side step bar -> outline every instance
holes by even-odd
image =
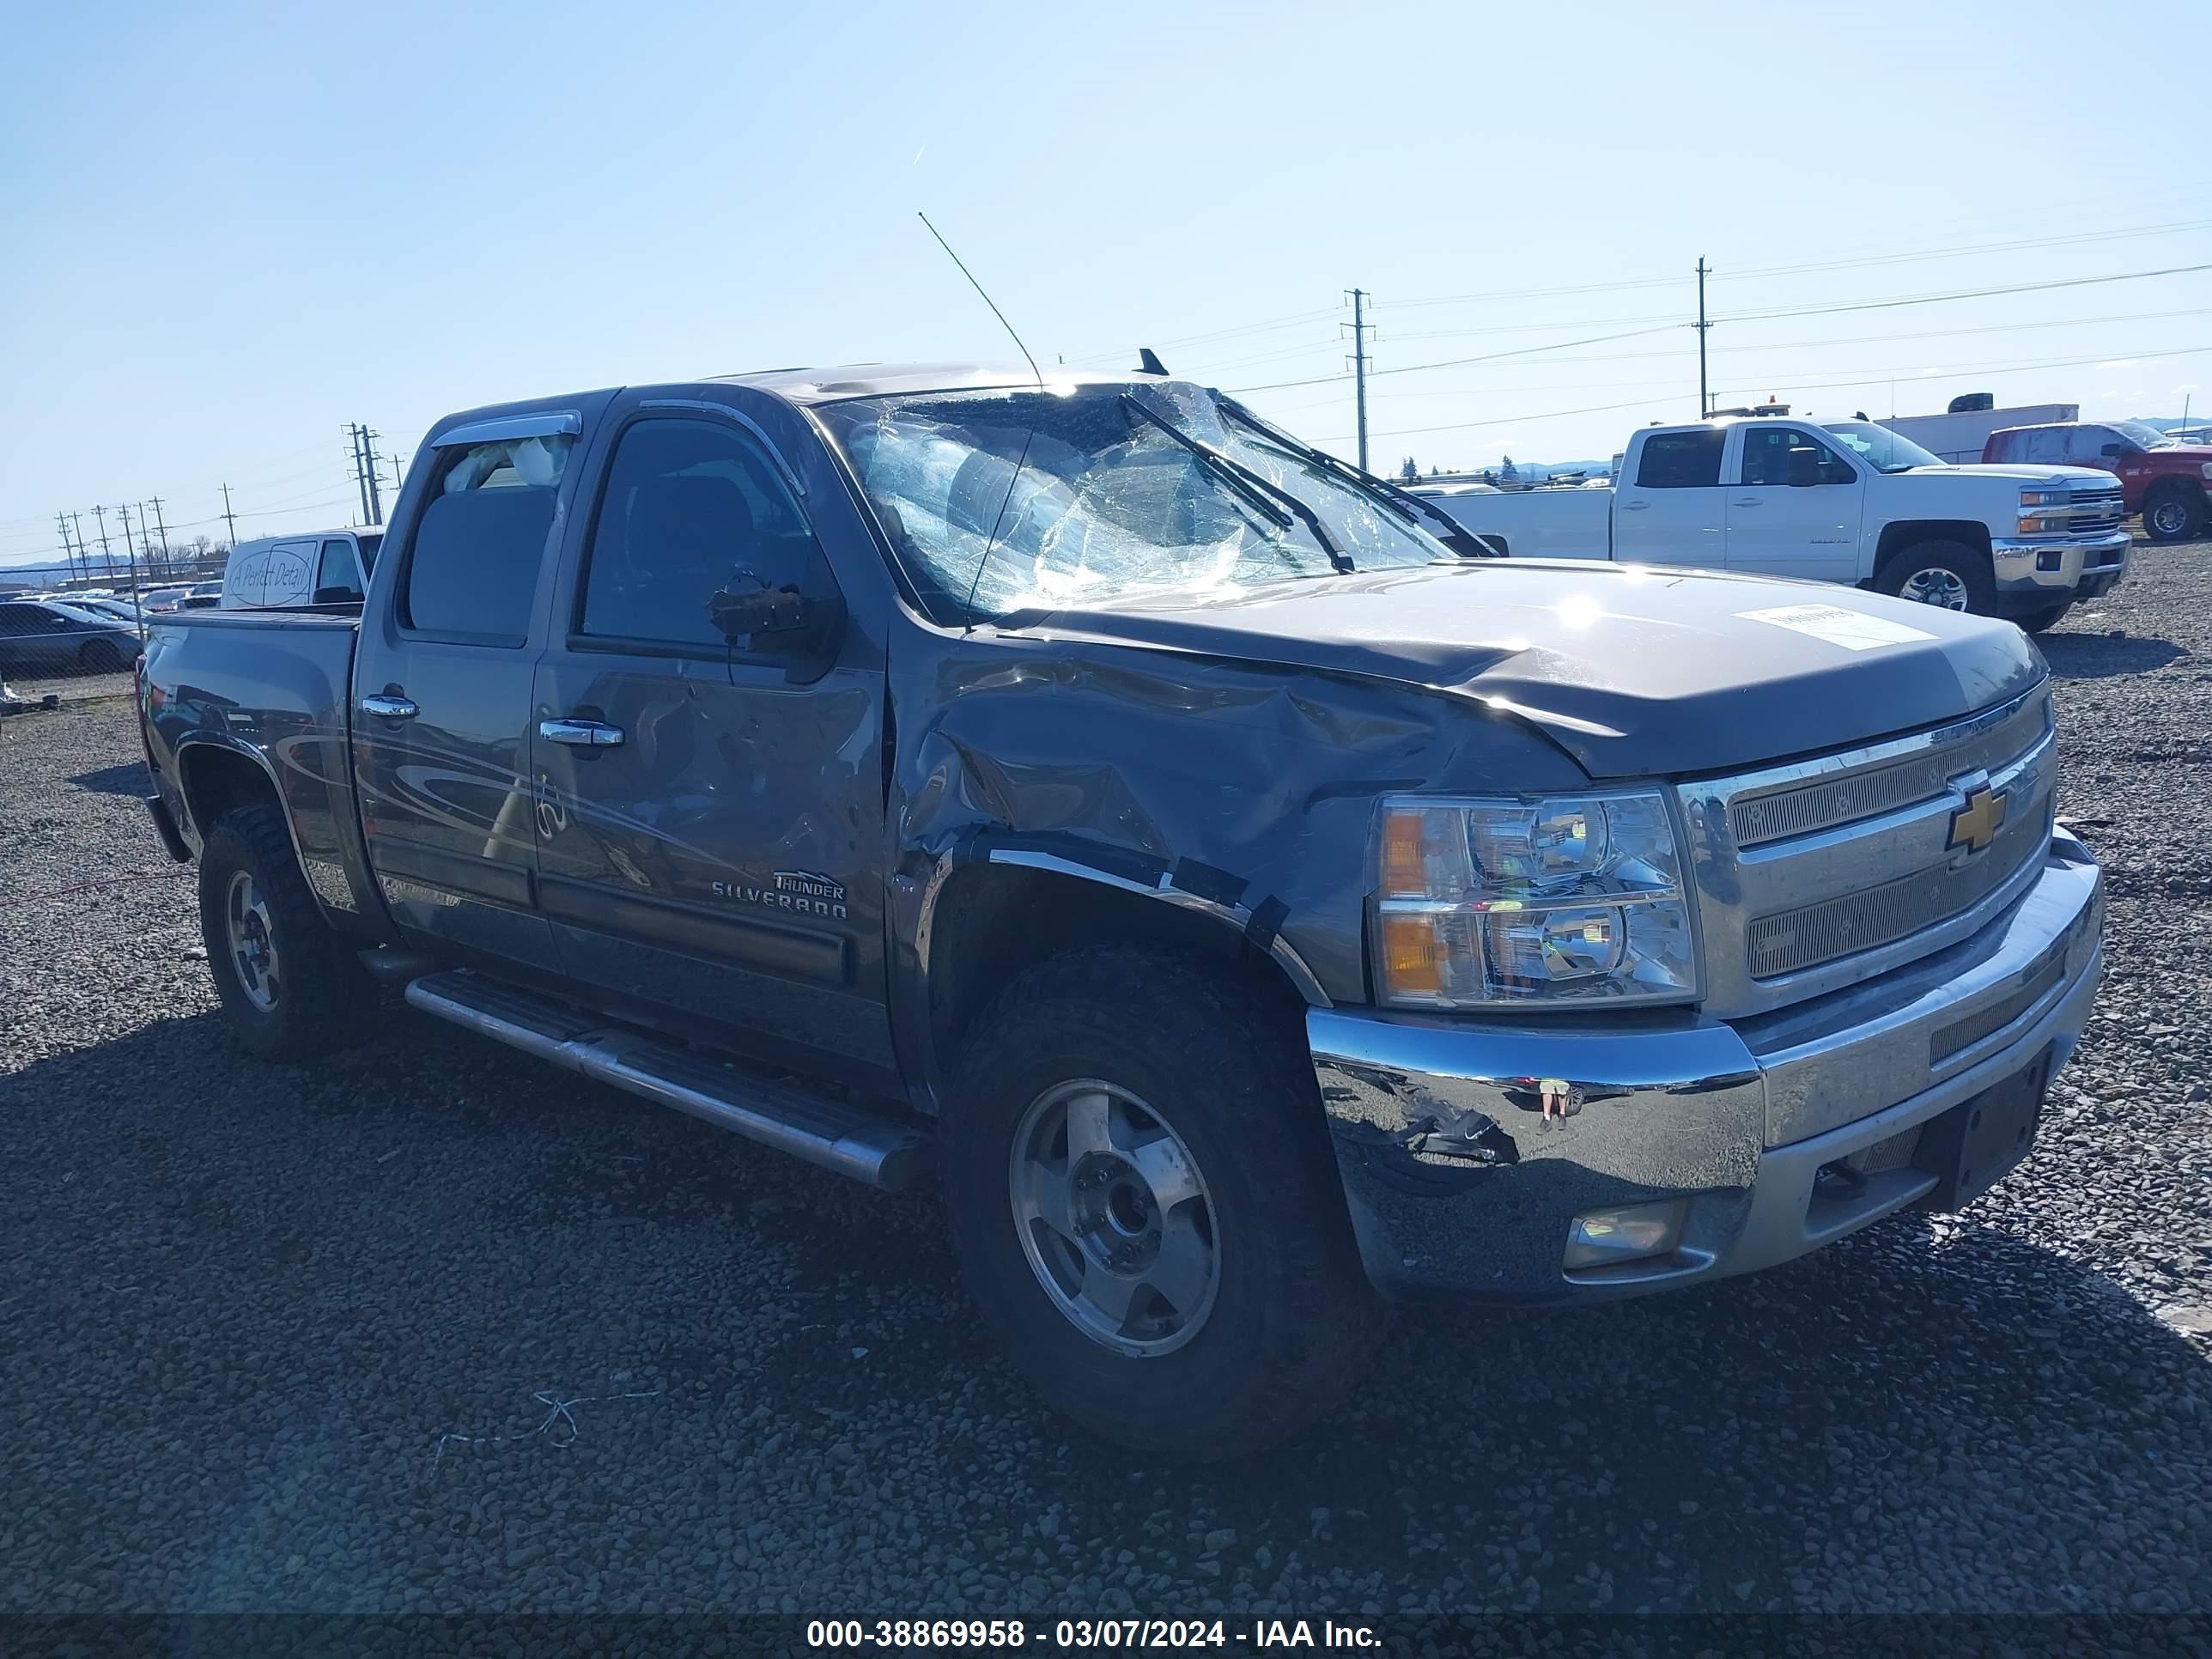
[[[725,1066],[646,1034],[592,1018],[556,1002],[465,969],[426,975],[408,983],[404,1000],[421,1010],[579,1073],[677,1109],[885,1191],[903,1190],[927,1171],[932,1144],[925,1132],[884,1115]]]

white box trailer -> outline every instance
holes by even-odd
[[[1972,464],[1981,462],[1986,441],[1991,434],[2004,428],[2075,422],[2080,418],[2079,404],[2057,404],[1998,408],[1985,404],[1981,408],[1957,409],[1941,414],[1888,418],[1876,423],[1910,439],[1946,462]],[[1956,403],[1978,402],[1973,398],[1961,398]]]

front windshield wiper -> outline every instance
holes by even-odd
[[[1351,573],[1355,568],[1351,558],[1334,544],[1314,508],[1295,495],[1212,446],[1182,430],[1129,393],[1123,392],[1120,402],[1194,456],[1209,473],[1244,500],[1257,504],[1270,520],[1287,530],[1294,516],[1304,526],[1339,573]]]
[[[1429,528],[1428,533],[1462,556],[1496,557],[1494,550],[1452,518],[1420,498],[1335,456],[1302,443],[1231,400],[1223,398],[1218,404],[1223,412],[1290,455],[1321,467],[1376,497],[1400,519],[1417,528],[1427,529],[1431,524],[1443,526],[1441,532]]]

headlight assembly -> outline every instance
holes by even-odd
[[[1372,928],[1380,997],[1388,1006],[1454,1009],[1601,1000],[1614,1003],[1693,1000],[1698,993],[1698,959],[1677,836],[1664,797],[1653,790],[1505,800],[1392,798],[1382,804]]]

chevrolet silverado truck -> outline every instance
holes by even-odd
[[[2118,477],[2126,514],[2139,514],[2148,538],[2160,542],[2191,540],[2203,534],[2212,513],[2212,443],[2176,437],[2140,421],[2021,425],[1994,432],[1986,441],[1982,459],[1988,463],[2033,465],[2054,459]]]
[[[2016,1164],[2087,1015],[2101,967],[2100,867],[2053,817],[2057,756],[2046,666],[2019,629],[1946,610],[1736,575],[1488,556],[1424,507],[1202,386],[1153,374],[1038,380],[973,368],[868,367],[600,391],[456,414],[422,444],[361,603],[168,616],[153,623],[138,690],[155,826],[174,859],[194,860],[209,963],[229,1027],[252,1055],[301,1061],[400,1018],[381,981],[421,1012],[884,1188],[938,1180],[961,1269],[986,1320],[1048,1401],[1101,1434],[1160,1456],[1246,1452],[1324,1413],[1353,1386],[1388,1302],[1445,1297],[1565,1305],[1697,1284],[1786,1261],[1900,1209],[1962,1207]]]
[[[1953,610],[2008,617],[2032,633],[2053,627],[2075,601],[2107,592],[2124,578],[2130,550],[2119,485],[2108,475],[2075,465],[1949,465],[1887,428],[1863,420],[1821,422],[1759,414],[1638,431],[1616,468],[1618,487],[1463,494],[1433,503],[1513,556],[1571,557],[1722,569],[1847,584]]]

